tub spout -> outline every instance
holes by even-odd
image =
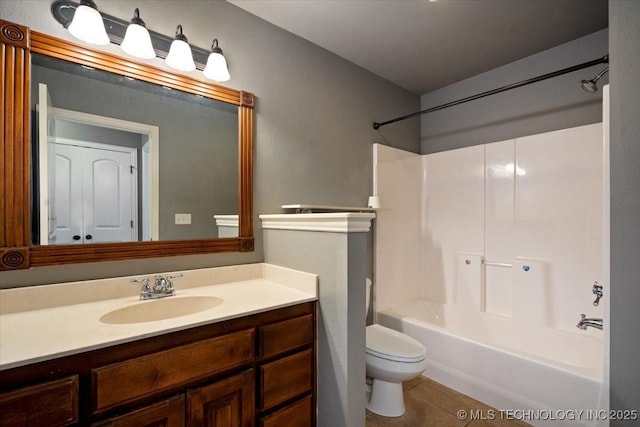
[[[581,318],[577,325],[578,329],[586,330],[588,326],[589,327],[593,327],[602,330],[603,328],[603,319],[601,318],[586,318],[586,314],[581,314]]]

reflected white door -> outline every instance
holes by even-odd
[[[136,181],[134,155],[130,152],[101,149],[62,144],[56,144],[55,152],[56,162],[55,168],[56,182],[55,215],[57,219],[55,239],[49,243],[62,244],[118,242],[137,240],[135,195]]]

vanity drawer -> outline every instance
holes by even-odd
[[[183,395],[178,395],[170,398],[125,414],[114,417],[107,420],[92,424],[91,427],[119,427],[144,426],[184,427],[185,400]]]
[[[259,328],[260,357],[267,357],[291,350],[304,345],[311,344],[314,338],[313,331],[314,331],[313,316],[311,314],[263,326]]]
[[[313,418],[312,405],[312,396],[308,396],[269,415],[260,420],[260,427],[311,427]]]
[[[91,370],[94,393],[93,404],[94,413],[103,411],[116,405],[161,392],[249,362],[253,359],[253,328],[221,336],[131,359]]]
[[[79,389],[78,375],[66,378],[20,389],[12,392],[0,394],[0,426],[63,426],[79,421],[78,403]]]
[[[309,349],[264,365],[260,367],[260,405],[261,409],[267,409],[303,393],[312,390],[313,384],[312,371],[313,373],[313,351]]]

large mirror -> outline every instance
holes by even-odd
[[[1,269],[10,269],[55,264],[188,254],[253,250],[252,221],[252,162],[254,98],[252,94],[207,83],[48,36],[1,20],[2,41],[9,53],[3,67],[3,88],[12,81],[15,93],[4,94],[5,122],[13,126],[3,136],[3,152],[13,154],[0,160],[12,177],[6,176],[0,199],[7,207],[1,215],[3,231],[0,235]]]
[[[45,245],[216,238],[226,231],[219,219],[238,216],[238,109],[234,105],[35,53],[31,55],[32,161],[34,175],[32,179],[32,243]],[[234,234],[228,231],[223,237],[238,237],[237,226]]]

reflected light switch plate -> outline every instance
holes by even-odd
[[[186,225],[191,224],[191,214],[185,213],[179,213],[181,214],[176,213],[175,216],[175,224],[178,225]]]

